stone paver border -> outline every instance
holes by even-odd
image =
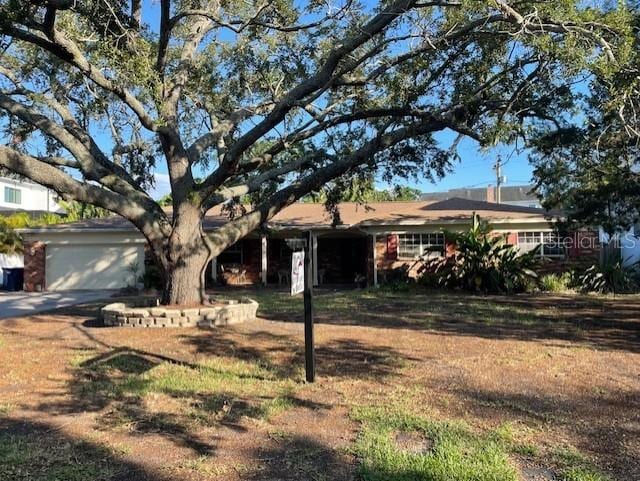
[[[248,298],[243,298],[239,300],[217,301],[213,305],[183,309],[159,306],[157,299],[142,300],[133,304],[117,303],[108,304],[101,309],[102,318],[105,325],[115,327],[144,327],[148,328],[165,327],[211,327],[235,324],[255,319],[258,306],[257,302]]]

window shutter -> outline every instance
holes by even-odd
[[[457,245],[452,240],[448,239],[445,236],[445,242],[444,255],[447,257],[453,256],[455,254]]]
[[[387,237],[387,259],[392,260],[397,260],[398,256],[398,235],[394,234],[388,234]]]

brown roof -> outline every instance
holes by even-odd
[[[440,201],[388,202],[375,202],[367,204],[351,203],[343,203],[339,205],[340,222],[337,226],[341,228],[391,225],[414,225],[446,223],[468,223],[474,211],[483,219],[491,221],[513,221],[544,220],[548,213],[541,209],[456,198]],[[307,203],[296,203],[280,211],[268,224],[271,228],[287,229],[331,228],[333,220],[323,204]],[[91,219],[72,223],[53,225],[35,229],[25,229],[24,232],[58,231],[69,232],[93,230],[103,230],[120,231],[135,230],[134,226],[119,215],[100,219]],[[209,211],[205,219],[204,226],[205,230],[213,229],[228,221],[228,217],[219,206]]]
[[[445,223],[468,222],[474,212],[484,219],[491,220],[544,219],[546,212],[541,209],[491,203],[455,198],[437,202],[429,201],[401,202],[378,202],[366,204],[352,203],[342,203],[339,207],[341,225],[346,227],[382,225],[419,225],[429,223]],[[331,225],[332,219],[323,204],[313,204],[297,203],[283,210],[272,219],[270,225],[303,227]]]

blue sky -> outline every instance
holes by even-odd
[[[500,156],[503,165],[502,173],[506,178],[506,185],[523,185],[531,182],[532,170],[527,157],[527,152],[518,151],[514,146],[502,145],[487,150],[480,148],[476,142],[470,139],[466,139],[459,144],[458,152],[461,160],[453,166],[452,172],[434,183],[423,177],[417,181],[397,179],[397,185],[407,185],[418,188],[424,192],[437,192],[457,188],[483,187],[496,182],[494,167],[496,157]],[[165,194],[169,193],[169,182],[165,167],[162,162],[156,174],[156,185],[152,193],[153,198],[158,198]],[[379,182],[378,187],[382,189],[389,188],[389,184]]]
[[[396,184],[405,185],[416,187],[425,192],[444,191],[455,188],[480,187],[495,183],[495,173],[493,167],[497,156],[500,155],[504,165],[502,174],[507,177],[507,185],[521,185],[529,183],[531,179],[532,170],[528,162],[526,152],[516,152],[513,146],[500,146],[487,150],[481,149],[476,142],[470,139],[466,139],[458,146],[458,151],[461,161],[454,165],[451,173],[434,183],[425,178],[407,180],[396,179]],[[153,198],[158,198],[169,192],[169,182],[166,167],[163,162],[159,162],[156,174],[156,185],[152,192]],[[158,1],[153,0],[143,0],[143,20],[149,23],[152,27],[158,24],[159,17]],[[451,142],[451,133],[442,133],[437,138],[441,139],[444,147]],[[377,186],[382,189],[392,187],[380,181]],[[207,172],[195,172],[196,176],[204,177]]]
[[[461,161],[454,166],[453,171],[441,180],[435,183],[423,178],[415,182],[398,180],[398,184],[416,187],[425,192],[437,192],[456,188],[479,187],[495,184],[495,172],[493,168],[497,154],[501,157],[503,164],[502,172],[507,178],[507,185],[524,185],[531,181],[532,169],[528,162],[526,153],[517,153],[512,146],[499,146],[488,151],[481,150],[474,141],[467,139],[460,144],[459,151]],[[152,193],[153,198],[157,198],[169,192],[169,184],[166,168],[161,167],[156,174],[156,185]],[[389,184],[379,183],[378,188],[388,188]]]
[[[506,185],[523,185],[531,182],[532,169],[528,161],[526,152],[519,151],[512,146],[502,145],[486,150],[480,148],[476,142],[470,139],[465,139],[459,146],[458,152],[461,160],[453,166],[452,172],[434,183],[422,177],[419,181],[398,179],[396,183],[400,185],[407,185],[418,188],[424,192],[438,192],[456,188],[462,188],[483,187],[496,182],[494,166],[496,157],[500,156],[502,163],[502,175],[506,176]],[[152,192],[153,198],[158,198],[165,194],[169,193],[169,181],[165,165],[161,162],[156,173],[156,185]],[[379,181],[378,187],[382,189],[392,187],[388,184]]]
[[[456,188],[481,187],[496,183],[496,177],[494,166],[497,157],[500,156],[502,164],[502,175],[506,176],[507,185],[522,185],[531,182],[532,169],[528,161],[527,152],[522,152],[512,146],[500,145],[488,150],[480,148],[476,142],[470,139],[466,139],[459,144],[458,153],[461,160],[453,166],[452,172],[447,175],[442,179],[434,183],[426,179],[419,179],[418,182],[411,181],[397,182],[403,185],[408,185],[419,188],[424,192],[433,192],[444,191]],[[379,187],[386,187],[383,183]]]

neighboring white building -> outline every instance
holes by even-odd
[[[26,212],[35,215],[46,213],[64,214],[64,211],[57,202],[57,195],[52,191],[45,187],[27,180],[22,180],[5,177],[0,177],[0,215],[10,215],[16,212]],[[22,254],[16,255],[8,255],[0,254],[0,288],[3,284],[3,268],[18,267],[23,267],[23,258]]]
[[[4,214],[23,211],[37,213],[64,213],[64,210],[57,204],[57,194],[44,186],[28,181],[4,177],[0,177],[0,214]]]

